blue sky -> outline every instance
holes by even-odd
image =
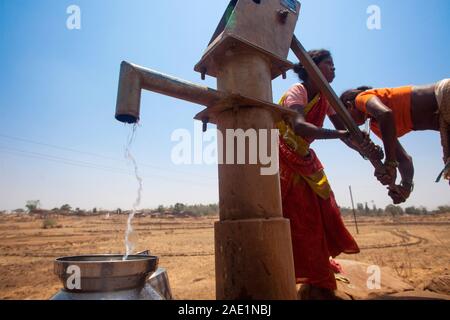
[[[209,78],[203,82],[193,68],[201,57],[227,5],[227,0],[158,1],[142,0],[70,0],[0,0],[0,206],[0,210],[24,207],[26,200],[39,199],[45,208],[58,207],[65,203],[82,208],[130,208],[136,197],[137,183],[133,176],[133,168],[124,158],[124,147],[131,128],[115,121],[114,116],[120,61],[125,60],[191,81],[215,87],[215,79]],[[450,76],[449,52],[450,2],[446,0],[431,0],[427,2],[412,0],[387,1],[375,0],[305,0],[295,33],[307,49],[324,48],[332,50],[338,75],[333,85],[338,94],[350,87],[365,84],[381,87],[431,83]],[[155,207],[160,204],[187,203],[209,203],[218,201],[217,168],[213,165],[174,166],[171,162],[171,150],[175,144],[169,139],[174,129],[185,128],[193,132],[194,124],[193,117],[202,107],[152,93],[143,93],[140,125],[132,148],[144,181],[142,207]],[[350,206],[348,186],[352,185],[356,202],[373,202],[381,208],[390,203],[384,188],[373,178],[371,166],[338,141],[323,141],[313,145],[324,165],[340,205]],[[445,183],[435,184],[434,180],[441,168],[441,151],[438,132],[417,132],[409,135],[401,140],[407,150],[414,158],[416,169],[416,189],[406,205],[434,207],[449,203],[449,188]],[[368,5],[377,5],[381,8],[382,30],[368,30],[366,25]],[[73,3],[81,8],[81,30],[66,29],[67,7]],[[298,80],[289,72],[287,80],[277,79],[273,82],[274,100],[278,99],[287,88]]]

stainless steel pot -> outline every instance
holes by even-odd
[[[153,276],[153,283],[167,284],[155,290],[147,280],[157,270],[159,260],[157,256],[143,255],[132,255],[128,256],[127,260],[123,260],[123,255],[89,255],[83,256],[64,257],[56,259],[54,263],[54,271],[61,281],[64,288],[53,297],[52,300],[161,300],[171,296],[170,287],[168,283],[167,273],[163,269],[158,271],[158,279],[163,279],[158,281]]]

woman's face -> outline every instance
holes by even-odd
[[[329,83],[333,82],[333,81],[335,77],[335,68],[333,60],[331,57],[325,59],[318,64],[318,66],[320,70],[326,79]]]
[[[366,118],[365,114],[356,108],[354,102],[347,101],[346,106],[351,116],[357,125],[360,126],[364,124],[366,120]]]

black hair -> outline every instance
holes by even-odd
[[[330,51],[323,49],[319,49],[321,50],[314,50],[308,51],[308,55],[312,58],[316,65],[318,65],[323,61],[328,58],[332,58]],[[307,81],[308,79],[308,74],[305,68],[301,62],[294,65],[294,72],[298,74],[299,79],[303,81]]]
[[[372,87],[368,86],[361,86],[355,89],[351,89],[347,90],[341,94],[340,98],[344,105],[347,107],[347,102],[353,102],[360,93],[373,89]]]

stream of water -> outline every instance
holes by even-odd
[[[131,237],[134,231],[132,225],[132,221],[136,213],[136,211],[141,202],[141,198],[143,187],[143,181],[139,174],[139,171],[137,163],[131,152],[131,146],[135,138],[138,125],[134,124],[131,132],[127,140],[127,143],[125,149],[125,158],[131,162],[133,166],[134,170],[134,174],[138,184],[137,196],[133,204],[132,211],[129,215],[127,222],[127,228],[125,234],[125,247],[126,253],[122,260],[127,260],[129,255],[133,253],[135,245],[131,239]]]

